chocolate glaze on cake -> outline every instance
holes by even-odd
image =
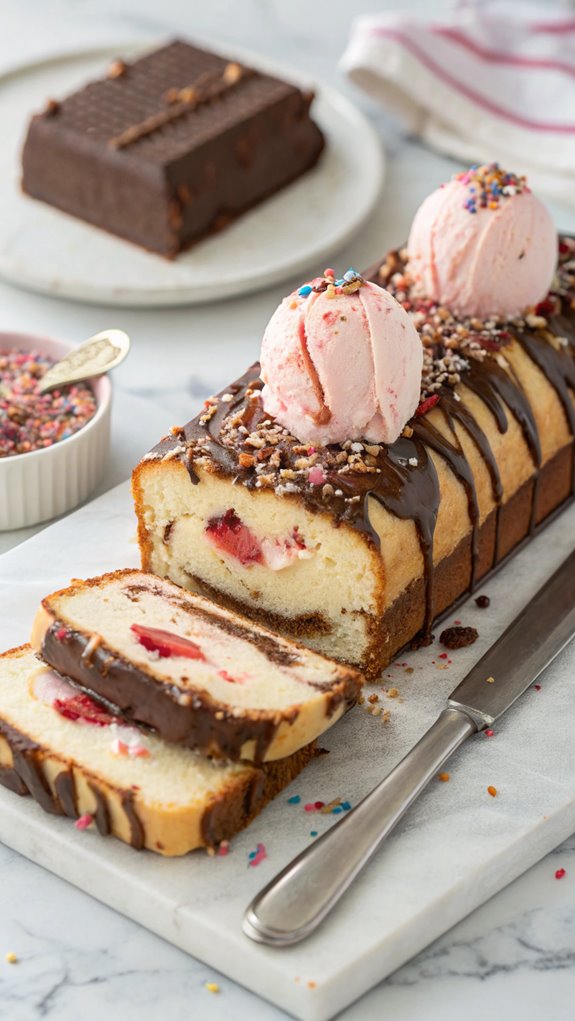
[[[432,450],[443,457],[466,490],[472,531],[469,555],[469,588],[472,592],[478,575],[479,549],[478,501],[475,482],[452,426],[458,422],[475,441],[489,472],[496,507],[492,567],[510,550],[503,548],[501,531],[502,489],[497,463],[485,433],[456,389],[461,383],[478,396],[491,411],[501,433],[507,432],[509,411],[520,425],[533,463],[531,490],[522,493],[530,502],[528,533],[533,534],[543,501],[538,490],[542,458],[540,438],[531,405],[504,351],[514,339],[543,373],[561,400],[571,438],[570,468],[571,496],[575,490],[573,459],[575,423],[575,240],[565,237],[559,240],[559,269],[548,298],[520,319],[483,321],[459,318],[414,294],[405,270],[405,252],[394,252],[365,275],[389,289],[413,316],[424,343],[424,370],[420,407],[398,441],[390,446],[351,441],[312,450],[273,421],[262,407],[257,364],[223,393],[207,402],[203,413],[181,429],[176,429],[147,455],[147,459],[177,458],[186,465],[192,483],[198,483],[195,465],[205,465],[249,489],[274,489],[277,495],[303,502],[310,511],[328,512],[335,526],[345,521],[377,543],[377,534],[369,522],[369,497],[398,517],[414,520],[424,561],[425,617],[418,641],[428,642],[435,613],[433,544],[440,497],[436,470],[428,452]],[[447,439],[426,416],[436,406],[450,429]],[[325,484],[311,485],[307,476],[311,465],[322,465]],[[555,465],[545,466],[552,474]]]
[[[242,798],[215,797],[206,807],[201,820],[202,840],[211,849],[247,825],[271,799],[297,775],[319,753],[313,742],[289,756],[258,768],[247,769]],[[78,819],[76,786],[72,767],[63,766],[54,781],[53,793],[43,772],[45,752],[39,744],[0,719],[0,735],[8,744],[13,760],[13,766],[0,766],[0,784],[21,796],[31,795],[45,812]],[[135,850],[145,847],[146,833],[136,808],[134,791],[116,789],[129,827],[129,842]],[[92,814],[99,833],[105,836],[111,832],[110,815],[107,797],[98,784],[87,782],[96,804]]]
[[[10,748],[13,760],[13,766],[0,769],[0,783],[19,795],[31,795],[43,810],[51,814],[64,815],[74,819],[79,818],[76,806],[76,789],[72,770],[63,768],[54,781],[54,792],[52,792],[42,768],[42,746],[0,719],[0,736],[4,738]],[[137,849],[144,847],[144,832],[134,805],[133,791],[120,791],[122,808],[129,823],[131,837],[130,844]],[[90,783],[89,787],[96,801],[94,819],[100,834],[107,835],[110,831],[109,814],[105,797],[95,784]]]
[[[308,114],[313,96],[288,83],[178,40],[137,60],[113,65],[107,78],[92,83],[58,103],[52,103],[32,119],[23,152],[23,189],[26,193],[169,258],[211,231],[217,230],[315,165],[322,151],[325,139]]]

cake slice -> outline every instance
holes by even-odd
[[[114,61],[104,79],[91,83],[61,101],[50,100],[45,110],[31,119],[23,152],[22,189],[29,195],[159,254],[172,257],[207,233],[216,231],[314,166],[324,147],[323,135],[309,115],[313,96],[288,83],[182,41],[175,41],[131,62]]]
[[[288,296],[268,326],[266,386],[258,364],[207,403],[201,414],[182,428],[176,427],[137,465],[132,478],[143,568],[200,592],[375,677],[408,642],[430,642],[434,620],[481,580],[573,494],[575,413],[575,242],[559,238],[560,264],[546,300],[520,315],[478,317],[455,313],[420,294],[408,275],[405,252],[393,252],[360,280],[349,274],[350,285],[327,272]],[[370,289],[385,282],[419,331],[424,350],[418,407],[397,438],[382,443],[372,438],[379,413],[370,390],[370,359],[384,357],[391,330],[379,316],[389,303]],[[324,433],[348,417],[349,439],[315,443],[309,433]],[[272,342],[284,394],[273,396],[269,354]],[[393,379],[393,363],[388,366],[391,411],[407,384]],[[398,375],[409,373],[396,335]],[[365,377],[365,396],[359,396],[358,376]],[[327,364],[331,353],[337,356],[337,370]],[[341,404],[339,422],[331,405]],[[392,310],[388,318],[402,324]]]
[[[102,835],[111,834],[138,849],[145,848],[167,856],[182,855],[198,847],[214,848],[247,825],[278,792],[288,785],[316,753],[310,744],[287,758],[260,768],[247,764],[234,764],[205,758],[191,750],[166,743],[155,736],[118,723],[116,718],[41,662],[29,646],[23,646],[0,655],[0,783],[21,796],[30,794],[45,811],[79,820],[79,829],[95,826]]]
[[[164,740],[227,759],[261,762],[287,757],[309,743],[337,721],[356,700],[363,680],[358,673],[319,656],[164,580],[135,570],[123,570],[85,581],[75,581],[70,587],[45,598],[33,624],[32,645],[48,664],[112,705],[127,720],[152,727]]]

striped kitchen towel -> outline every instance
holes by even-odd
[[[402,119],[408,130],[439,150],[468,162],[499,162],[507,168],[529,175],[530,184],[559,200],[575,203],[575,16],[565,7],[528,5],[500,1],[460,4],[446,20],[429,20],[400,11],[356,18],[341,66],[350,79]]]

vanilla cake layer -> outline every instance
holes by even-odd
[[[356,700],[362,684],[361,675],[255,626],[250,622],[151,574],[126,569],[74,584],[45,598],[35,619],[31,643],[45,661],[115,707],[128,720],[153,727],[163,739],[234,760],[262,762],[285,757],[308,744],[339,719]]]
[[[0,782],[19,795],[30,794],[45,811],[81,819],[81,827],[93,824],[103,834],[111,834],[138,849],[145,848],[167,856],[182,855],[200,846],[214,847],[247,825],[266,803],[293,779],[315,754],[313,746],[307,746],[288,758],[261,768],[213,760],[134,728],[121,726],[106,712],[43,664],[28,645],[0,655]]]
[[[203,414],[165,439],[135,468],[133,483],[143,567],[203,592],[323,651],[375,677],[407,641],[428,640],[434,619],[498,563],[542,521],[572,495],[575,373],[574,250],[545,311],[521,321],[482,324],[438,314],[431,343],[422,330],[426,354],[421,407],[398,441],[389,447],[359,441],[317,449],[307,448],[268,417],[262,407],[258,365],[206,405]],[[455,349],[460,356],[457,371],[446,370]]]

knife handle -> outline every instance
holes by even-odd
[[[295,944],[310,935],[327,915],[428,783],[457,748],[478,729],[476,723],[462,711],[448,707],[406,757],[351,811],[312,845],[300,854],[255,897],[245,913],[242,925],[244,933],[255,941],[276,946]]]

